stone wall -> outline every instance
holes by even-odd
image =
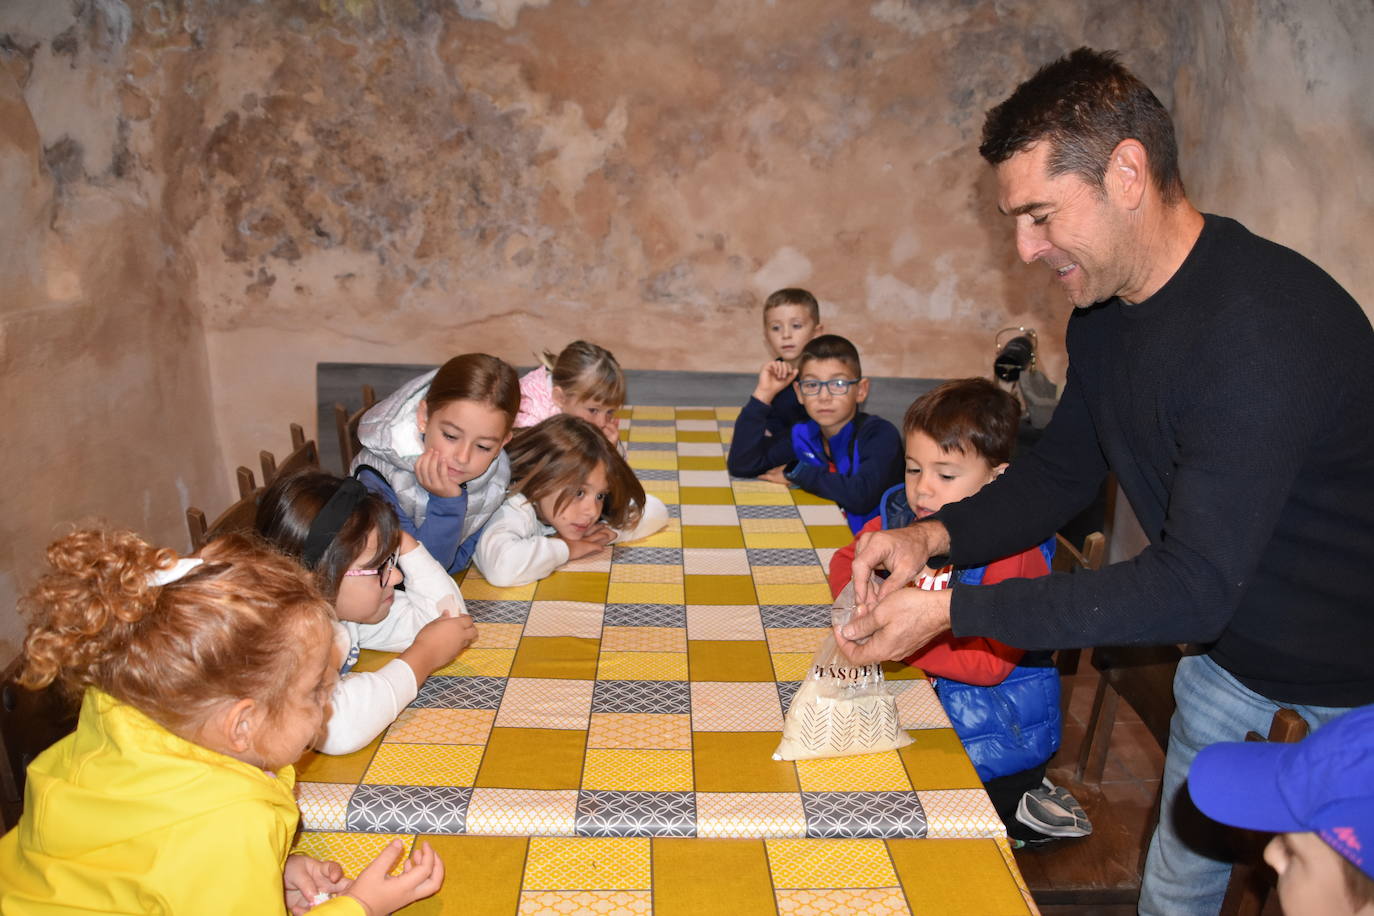
[[[219,505],[229,493],[216,443],[204,331],[194,300],[194,267],[181,240],[166,230],[160,172],[146,167],[139,141],[146,110],[121,82],[127,66],[119,18],[107,19],[94,4],[77,15],[62,4],[11,1],[0,12],[0,290],[0,402],[5,490],[0,518],[0,663],[16,652],[23,630],[14,608],[17,595],[33,583],[44,546],[78,520],[99,517],[180,547],[186,543],[184,509],[190,496]]]
[[[1012,4],[979,0],[756,0],[275,0],[266,4],[189,0],[13,0],[0,8],[0,169],[0,244],[8,480],[33,480],[6,515],[0,596],[6,606],[55,523],[95,511],[182,545],[180,513],[188,499],[216,508],[230,499],[229,469],[287,445],[287,423],[312,419],[317,361],[433,363],[474,348],[528,364],[534,351],[586,335],[612,348],[627,367],[749,371],[764,357],[757,310],[770,289],[801,283],[821,296],[827,328],[855,339],[872,374],[935,377],[986,373],[996,330],[1011,323],[1037,326],[1050,374],[1062,379],[1065,306],[1046,270],[1018,265],[1007,221],[995,213],[992,177],[975,153],[983,112],[1041,63],[1079,44],[1117,48],[1177,114],[1188,189],[1203,208],[1231,214],[1311,255],[1373,309],[1374,268],[1359,250],[1373,195],[1369,55],[1374,17],[1366,0],[1230,0],[1226,3],[1072,0]]]

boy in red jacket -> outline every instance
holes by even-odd
[[[1060,742],[1059,677],[1048,652],[1029,653],[984,637],[956,637],[948,632],[905,661],[926,671],[1012,839],[1018,843],[1046,842],[1051,838],[1087,835],[1092,827],[1076,799],[1044,778],[1047,764]],[[903,526],[977,492],[1003,472],[1011,457],[1020,421],[1020,406],[1012,396],[984,378],[948,381],[912,403],[904,418],[905,481],[883,493],[879,514],[858,533]],[[1052,537],[1038,546],[978,568],[958,568],[945,564],[923,570],[913,586],[932,590],[1048,575],[1055,542]],[[833,595],[850,582],[855,544],[851,543],[832,557],[829,580]]]

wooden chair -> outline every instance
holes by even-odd
[[[338,437],[342,471],[345,476],[349,475],[352,462],[361,448],[357,433],[361,418],[377,401],[375,391],[371,385],[362,385],[362,407],[351,414],[344,405],[336,402],[334,406],[335,425]]]
[[[314,440],[306,440],[302,425],[292,423],[290,426],[292,450],[279,465],[271,452],[264,450],[260,451],[260,461],[263,474],[263,487],[269,486],[278,475],[289,474],[308,468],[318,469],[320,465],[318,449]]]
[[[1183,652],[1175,645],[1152,647],[1099,647],[1092,650],[1091,663],[1099,673],[1099,679],[1077,766],[1077,778],[1090,785],[1100,784],[1119,701],[1123,698],[1138,715],[1160,747],[1167,749],[1170,720],[1174,712],[1173,677]]]
[[[1103,532],[1097,531],[1086,535],[1081,550],[1062,534],[1056,534],[1056,547],[1053,563],[1053,572],[1072,573],[1081,570],[1096,571],[1105,565],[1107,553],[1107,541]],[[1055,663],[1061,677],[1061,714],[1067,721],[1074,682],[1066,679],[1078,673],[1081,661],[1082,649],[1061,649],[1055,653]]]
[[[79,705],[54,684],[37,692],[26,689],[16,682],[22,663],[22,657],[14,660],[0,677],[0,832],[10,829],[17,823],[22,808],[27,767],[37,755],[75,728]]]
[[[254,487],[251,470],[240,467],[238,475],[240,498],[208,525],[205,513],[197,507],[189,507],[186,512],[192,552],[197,551],[209,541],[216,537],[229,532],[250,530],[254,529],[258,501],[263,489]],[[245,492],[245,480],[248,486]]]
[[[1273,834],[1251,831],[1239,831],[1241,836],[1238,861],[1233,867],[1229,884],[1220,912],[1220,916],[1260,916],[1274,885],[1274,872],[1262,861],[1262,853]],[[1246,741],[1265,741],[1284,743],[1294,743],[1306,737],[1309,729],[1305,720],[1291,709],[1281,708],[1273,717],[1267,738],[1252,731],[1247,734]]]

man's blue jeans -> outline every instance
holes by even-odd
[[[1139,905],[1141,916],[1216,916],[1224,898],[1232,862],[1227,858],[1224,830],[1196,810],[1187,792],[1186,778],[1199,749],[1221,741],[1243,741],[1248,730],[1267,736],[1273,716],[1282,705],[1295,711],[1314,729],[1349,710],[1345,708],[1279,704],[1249,690],[1207,656],[1187,656],[1180,661],[1174,682],[1176,710],[1172,719],[1163,779],[1160,819],[1149,848]]]

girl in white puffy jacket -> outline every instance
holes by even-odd
[[[256,522],[257,532],[284,554],[293,557],[314,574],[315,582],[335,610],[334,641],[341,654],[340,678],[331,695],[332,710],[318,749],[327,754],[347,754],[363,748],[381,733],[417,695],[419,687],[436,669],[448,664],[476,638],[476,631],[455,581],[418,541],[402,530],[390,505],[356,480],[317,471],[304,471],[277,479],[261,497]],[[352,672],[362,648],[401,653],[376,671]]]
[[[517,435],[507,449],[511,462],[512,483],[509,495],[488,524],[477,545],[475,563],[485,580],[499,587],[522,585],[543,578],[565,563],[599,551],[614,541],[634,541],[654,533],[665,525],[669,514],[661,501],[648,502],[635,474],[603,432],[585,420],[560,413]]]
[[[503,451],[520,405],[519,379],[513,367],[488,354],[471,353],[452,358],[436,371],[415,378],[370,409],[359,423],[359,439],[363,448],[350,466],[352,474],[394,506],[403,530],[414,536],[451,574],[467,567],[482,527],[504,499],[509,479],[509,463]]]

